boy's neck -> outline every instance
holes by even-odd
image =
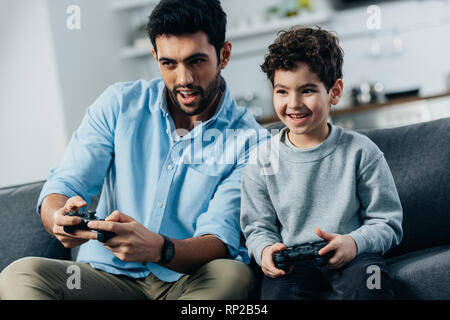
[[[290,129],[286,135],[289,140],[295,147],[303,149],[307,149],[312,148],[322,143],[329,135],[331,131],[331,126],[327,123],[323,126],[322,126],[316,130],[312,133],[298,134],[293,133]]]

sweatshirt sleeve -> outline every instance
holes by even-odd
[[[379,253],[384,254],[391,248],[399,244],[403,236],[402,225],[402,219],[403,215],[400,201],[393,177],[383,154],[381,154],[368,166],[362,171],[357,182],[357,194],[361,202],[361,208],[360,212],[362,221],[361,227],[350,233],[357,245],[358,255],[365,252],[372,253]]]
[[[257,263],[261,266],[261,256],[262,252],[265,247],[282,241],[279,233],[278,220],[277,215],[269,196],[265,182],[264,177],[261,173],[257,164],[253,163],[248,163],[244,169],[241,181],[241,218],[240,222],[243,233],[246,239],[246,243],[250,256],[254,258]]]

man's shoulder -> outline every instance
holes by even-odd
[[[164,84],[160,77],[150,81],[142,79],[131,81],[117,82],[108,86],[104,94],[108,95],[119,107],[121,113],[136,109],[146,109],[145,106],[152,106],[156,106],[158,101],[161,97],[161,93],[164,88]]]
[[[111,85],[110,85],[108,89],[112,90],[117,94],[123,96],[131,94],[137,96],[135,95],[149,94],[147,93],[157,92],[163,88],[161,78],[157,78],[150,81],[148,80],[142,79],[130,81],[117,82]]]

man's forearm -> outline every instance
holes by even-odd
[[[214,235],[204,235],[204,236],[185,239],[183,240],[176,240],[172,239],[175,247],[175,256],[171,262],[163,266],[180,273],[190,274],[204,264],[215,259],[226,258],[228,251],[226,245]]]
[[[45,228],[47,232],[53,235],[53,221],[54,217],[53,216],[55,212],[65,206],[68,199],[66,196],[59,194],[51,194],[46,196],[43,201],[41,207],[41,219]]]

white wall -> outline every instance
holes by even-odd
[[[0,5],[0,144],[0,186],[14,185],[42,179],[46,177],[50,166],[58,162],[63,154],[67,139],[64,122],[61,94],[46,4],[45,0],[1,0]]]
[[[124,44],[125,38],[123,25],[127,21],[121,21],[121,16],[112,11],[110,5],[113,0],[47,0],[49,12],[49,21],[51,26],[59,75],[61,82],[62,97],[64,104],[65,124],[68,137],[76,130],[80,123],[86,109],[110,84],[123,81],[136,80],[139,73],[137,61],[125,61],[120,59],[119,50]],[[80,29],[68,29],[65,22],[71,16],[65,12],[70,5],[75,5],[79,7],[81,15]]]

